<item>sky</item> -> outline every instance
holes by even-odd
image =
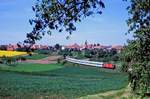
[[[126,8],[129,4],[128,2],[124,2],[123,0],[103,0],[105,4],[106,8],[102,9],[102,15],[95,15],[87,18],[76,24],[77,30],[71,35],[69,40],[66,39],[66,36],[68,36],[68,33],[64,32],[60,33],[56,31],[53,31],[51,36],[48,35],[44,36],[42,40],[37,42],[37,44],[54,45],[58,43],[62,45],[66,45],[76,43],[80,44],[84,44],[86,40],[90,43],[99,43],[105,45],[122,45],[126,44],[127,39],[132,39],[132,35],[131,34],[125,35],[125,34],[128,30],[128,28],[126,22],[129,16],[128,15]],[[3,44],[14,44],[18,42],[21,42],[26,39],[26,33],[27,33],[31,32],[32,28],[29,23],[29,19],[31,19],[34,17],[34,13],[32,10],[32,5],[34,5],[36,0],[0,0],[0,45]]]

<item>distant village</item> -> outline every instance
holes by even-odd
[[[61,45],[57,44],[53,46],[43,45],[39,44],[41,45],[38,45],[36,44],[31,47],[32,49],[36,50],[40,50],[44,49],[42,50],[55,49],[59,49],[63,50],[68,49],[75,50],[79,50],[90,49],[88,50],[98,49],[109,50],[114,49],[118,52],[120,52],[123,48],[123,46],[121,45],[109,45],[109,46],[98,44],[88,44],[86,41],[85,44],[82,44],[80,45],[76,43],[69,45]],[[10,44],[6,45],[0,45],[0,50],[14,51],[18,49],[19,48],[21,48],[16,44]]]

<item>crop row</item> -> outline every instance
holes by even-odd
[[[110,90],[119,89],[126,86],[128,82],[127,81],[127,77],[125,74],[117,73],[110,73],[99,71],[98,69],[92,68],[87,68],[75,67],[69,66],[71,67],[66,67],[55,70],[54,70],[47,72],[42,72],[30,74],[26,74],[7,72],[0,72],[0,96],[4,96],[2,97],[8,96],[19,97],[36,96],[51,96],[56,95],[54,96],[69,98],[69,99],[98,93]],[[29,97],[32,98],[34,97]]]

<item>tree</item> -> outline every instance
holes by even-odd
[[[56,50],[60,50],[61,49],[61,45],[57,44],[54,46],[56,49]]]
[[[109,53],[111,57],[112,56],[114,55],[117,54],[117,50],[113,48],[112,48]]]
[[[88,16],[92,15],[96,13],[100,14],[102,13],[101,9],[105,7],[103,2],[101,1],[103,0],[37,0],[37,3],[32,8],[35,13],[35,18],[30,20],[29,21],[32,26],[33,24],[33,28],[32,32],[28,33],[27,34],[27,38],[24,42],[24,43],[32,45],[30,47],[34,44],[35,44],[36,40],[40,40],[46,33],[51,35],[52,30],[57,30],[60,32],[62,32],[64,30],[68,32],[70,34],[77,29],[76,28],[74,24],[74,23],[79,22],[84,18]]]
[[[130,17],[127,22],[129,27],[129,33],[133,33],[134,35],[134,39],[129,41],[128,40],[128,45],[127,45],[122,53],[123,59],[126,62],[127,66],[126,66],[130,75],[130,78],[131,86],[134,92],[139,93],[143,96],[145,95],[143,94],[150,92],[150,8],[149,3],[150,5],[150,0],[131,0],[131,4],[128,8],[128,12],[130,15]]]
[[[7,50],[7,45],[1,45],[0,48],[0,50]]]

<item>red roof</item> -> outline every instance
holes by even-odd
[[[75,49],[80,49],[81,47],[77,44],[75,42],[75,44],[67,46],[64,47],[68,48]]]
[[[115,45],[111,47],[118,50],[124,49],[123,48],[123,46],[119,45]]]

